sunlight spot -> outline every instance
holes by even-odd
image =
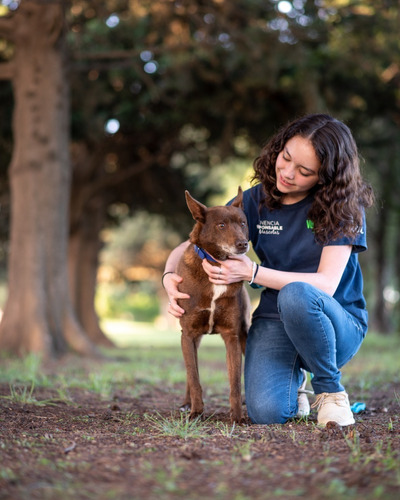
[[[144,65],[144,71],[149,74],[152,74],[156,72],[158,68],[158,64],[154,61],[150,61]]]
[[[119,130],[120,126],[120,122],[116,119],[111,119],[107,121],[105,125],[105,131],[109,134],[114,134]]]
[[[278,3],[277,7],[280,13],[287,14],[292,11],[292,5],[289,1],[283,0]]]
[[[115,27],[119,24],[120,20],[117,14],[112,14],[107,18],[106,23],[106,24],[109,28],[113,28]]]
[[[4,6],[10,10],[15,10],[19,7],[20,1],[14,0],[2,0],[1,3]]]
[[[274,19],[269,22],[268,25],[271,29],[277,31],[275,30],[283,31],[288,29],[289,25],[287,20],[286,19],[276,18],[278,19]]]
[[[395,304],[399,301],[400,297],[400,292],[392,287],[388,286],[384,288],[383,293],[384,299],[391,304]]]
[[[143,62],[147,62],[151,61],[153,57],[153,53],[152,52],[148,50],[145,50],[140,53],[140,57]]]

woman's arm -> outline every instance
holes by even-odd
[[[289,283],[299,281],[308,283],[331,295],[334,294],[338,286],[351,253],[352,248],[350,244],[342,246],[327,246],[323,248],[318,269],[315,273],[290,272],[280,271],[260,266],[256,277],[254,281],[255,283],[272,289],[279,290]],[[218,284],[222,285],[244,280],[250,281],[252,278],[252,261],[245,255],[232,257],[221,263],[221,274],[218,269],[203,260],[203,267],[209,276],[212,283]]]
[[[176,268],[183,254],[190,243],[188,240],[182,243],[171,252],[166,263],[162,281],[169,299],[169,305],[168,312],[179,319],[185,312],[177,303],[177,299],[187,299],[191,297],[187,294],[181,293],[178,289],[178,284],[182,282],[182,278],[176,274]]]

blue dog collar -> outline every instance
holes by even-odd
[[[194,245],[194,249],[195,251],[201,259],[207,259],[208,261],[217,263],[217,261],[210,256],[212,255],[209,254],[204,250],[196,245]]]

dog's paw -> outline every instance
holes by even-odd
[[[204,418],[203,412],[196,412],[192,411],[189,416],[189,419],[192,420],[198,419],[203,420]]]
[[[243,416],[241,411],[233,411],[231,410],[230,414],[230,418],[231,424],[243,425],[245,422],[245,420]]]

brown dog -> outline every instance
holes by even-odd
[[[241,384],[241,369],[242,351],[244,355],[250,313],[250,300],[242,282],[227,285],[216,285],[209,282],[208,276],[202,268],[202,259],[207,258],[213,265],[220,266],[212,257],[222,261],[233,255],[246,253],[248,249],[248,230],[246,217],[242,209],[243,192],[239,186],[238,194],[230,206],[221,206],[208,208],[191,197],[188,191],[185,192],[187,204],[196,223],[190,235],[190,244],[178,264],[177,273],[184,279],[179,286],[179,290],[190,295],[190,299],[183,300],[180,304],[186,311],[180,320],[182,331],[181,343],[187,374],[186,398],[181,410],[191,410],[190,419],[203,413],[202,389],[200,384],[197,351],[203,334],[220,333],[225,343],[227,364],[230,386],[230,407],[231,421],[239,423],[242,419]]]

